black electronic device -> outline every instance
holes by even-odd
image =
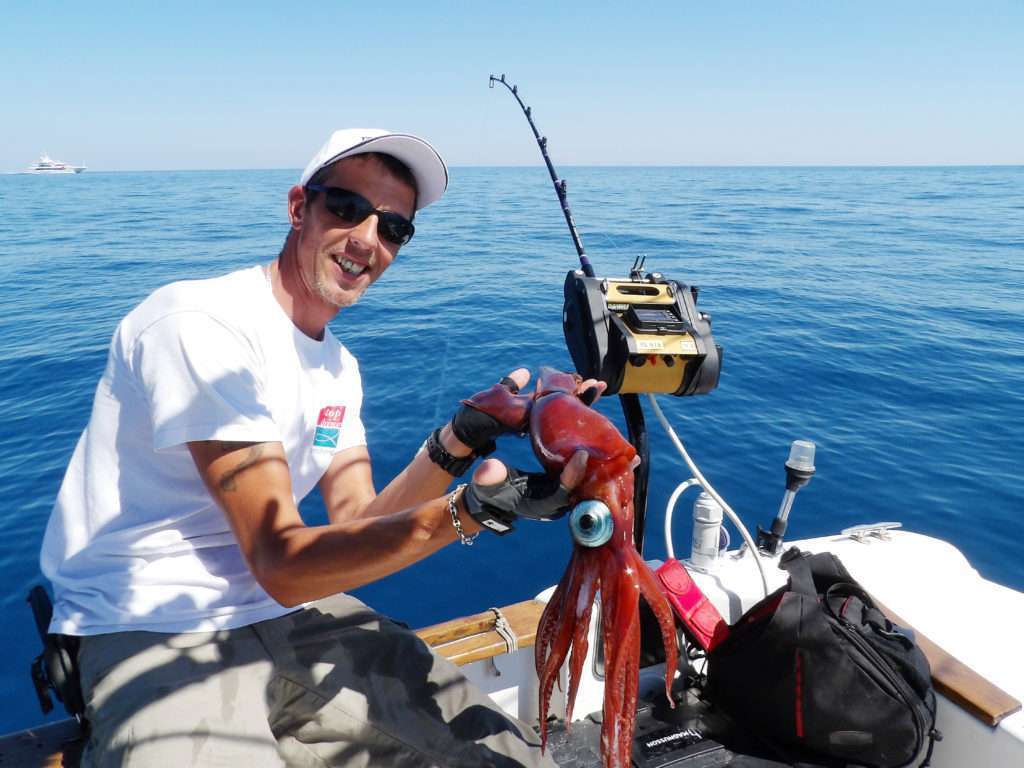
[[[27,600],[31,607],[38,633],[43,644],[43,652],[32,661],[31,675],[35,691],[43,714],[48,714],[53,708],[51,693],[63,704],[67,712],[81,724],[84,718],[85,708],[79,677],[77,658],[79,638],[48,632],[53,610],[52,601],[43,586],[37,584],[29,592]]]
[[[778,761],[724,716],[688,692],[678,699],[674,709],[646,703],[638,710],[629,766],[633,768],[786,768],[791,763]],[[600,712],[596,712],[583,720],[574,722],[570,730],[563,721],[550,722],[548,730],[548,748],[557,765],[575,768],[595,768],[603,763],[600,756]]]
[[[607,394],[662,393],[680,396],[708,393],[718,385],[722,351],[712,338],[710,317],[696,308],[697,290],[656,273],[648,274],[635,262],[629,278],[617,279],[589,277],[581,269],[568,272],[564,286],[563,329],[567,345],[577,370],[584,376],[600,379],[608,384]]]

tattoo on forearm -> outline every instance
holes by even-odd
[[[216,444],[220,451],[225,454],[232,452],[251,445],[255,445],[257,444],[249,441],[217,441]]]
[[[226,492],[234,491],[238,488],[235,481],[238,475],[258,462],[263,454],[264,448],[263,444],[254,444],[250,448],[245,457],[233,468],[225,472],[219,479],[218,484],[221,491]],[[226,448],[231,443],[221,443],[222,450],[226,453],[237,449],[237,443],[235,448],[231,449]]]

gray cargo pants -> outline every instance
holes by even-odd
[[[534,731],[501,711],[448,661],[436,655],[417,637],[348,595],[337,595],[285,616],[234,630],[176,634],[128,632],[82,637],[79,658],[91,732],[83,760],[83,766],[323,766],[482,767],[555,766],[549,756],[542,758]]]

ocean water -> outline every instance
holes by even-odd
[[[701,288],[700,306],[713,315],[716,340],[726,349],[720,387],[708,396],[660,401],[705,474],[751,527],[769,523],[780,502],[789,441],[801,437],[818,443],[817,474],[797,498],[788,532],[791,538],[826,534],[856,523],[887,520],[954,542],[985,577],[1024,590],[1024,484],[1024,168],[573,168],[562,168],[580,232],[599,276],[625,276],[636,255],[647,255],[647,267]],[[38,574],[38,547],[64,468],[86,420],[111,333],[120,317],[153,289],[175,279],[210,276],[273,258],[286,233],[285,193],[298,171],[88,173],[70,177],[0,176],[0,480],[4,630],[0,635],[0,734],[42,721],[27,673],[39,645],[24,597]],[[454,168],[449,195],[417,217],[418,236],[359,305],[340,314],[331,327],[360,359],[366,394],[365,417],[378,487],[400,470],[433,427],[446,421],[458,401],[516,367],[569,366],[560,327],[562,280],[577,259],[544,168]],[[524,522],[513,537],[482,537],[473,548],[452,546],[405,572],[360,590],[361,598],[415,627],[530,597],[558,579],[571,548],[564,525]],[[686,473],[652,416],[652,462],[647,557],[664,557],[661,522],[667,497]],[[511,440],[500,453],[518,466],[536,467],[524,441]],[[688,513],[679,511],[675,549],[689,552]],[[309,523],[324,520],[314,498],[302,506]],[[599,407],[622,424],[617,400],[608,398]]]

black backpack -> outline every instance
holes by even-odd
[[[928,663],[909,631],[891,623],[832,553],[806,554],[792,548],[783,555],[779,567],[789,571],[789,583],[748,610],[730,630],[729,636],[708,654],[707,698],[740,724],[750,728],[773,745],[789,760],[831,766],[866,766],[870,768],[898,768],[911,765],[926,750],[921,766],[928,766],[934,742],[942,737],[935,728],[935,698]]]

